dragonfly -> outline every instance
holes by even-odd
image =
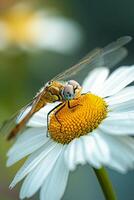
[[[76,80],[70,79],[78,73],[87,68],[91,69],[95,67],[106,66],[110,68],[111,67],[112,67],[123,59],[127,54],[127,49],[123,46],[130,42],[132,38],[129,36],[124,36],[109,44],[103,48],[96,48],[90,52],[82,59],[76,64],[64,71],[60,73],[45,84],[32,100],[29,104],[25,106],[8,120],[1,126],[0,131],[7,134],[7,140],[11,140],[13,138],[25,128],[27,123],[34,114],[49,103],[60,102],[62,105],[64,102],[68,102],[72,99],[76,99],[81,95],[82,88]]]

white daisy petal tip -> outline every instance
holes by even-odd
[[[118,93],[119,92],[128,85],[132,83],[134,80],[134,65],[127,67],[126,66],[122,67],[120,67],[112,73],[106,81],[105,80],[104,86],[100,92],[100,94],[102,97],[111,96]]]
[[[9,185],[9,189],[12,190],[15,186],[16,185],[12,183]]]
[[[83,91],[82,91],[83,93],[91,91],[92,92],[95,94],[97,94],[101,88],[102,88],[105,81],[108,76],[109,73],[109,69],[105,67],[98,67],[100,68],[96,68],[89,73],[85,79],[83,83]]]
[[[12,166],[12,164],[9,158],[6,163],[6,167],[8,167]]]

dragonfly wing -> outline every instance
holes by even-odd
[[[104,66],[111,67],[118,63],[120,61],[127,55],[127,51],[123,46],[133,39],[129,36],[124,36],[113,42],[109,44],[103,48],[97,48],[93,50],[88,54],[77,64],[66,70],[55,77],[54,79],[59,81],[68,79],[73,76],[75,75],[86,67],[90,68]]]
[[[40,99],[41,99],[45,91],[45,89],[44,89],[36,95],[32,102],[27,105],[24,107],[18,112],[14,115],[8,120],[4,122],[2,126],[0,128],[0,132],[8,136],[7,139],[11,139],[19,133],[17,132],[19,132],[24,129],[26,124],[33,115],[35,113],[39,110],[44,106],[46,105],[45,101],[42,105],[42,103],[40,103]]]
[[[126,48],[122,47],[122,48],[116,50],[105,55],[105,53],[102,58],[103,58],[103,65],[100,66],[104,66],[110,68],[116,65],[117,64],[127,56],[128,52]]]
[[[108,66],[109,68],[114,66],[118,63],[125,57],[127,56],[127,49],[123,46],[126,44],[131,41],[132,38],[129,36],[124,36],[109,44],[103,48],[103,53],[102,57],[103,57],[104,66]]]
[[[117,50],[118,49],[119,49],[125,45],[132,40],[132,37],[130,36],[124,36],[111,43],[104,47],[103,50],[104,54],[108,54],[109,53]]]
[[[27,105],[17,112],[1,125],[0,129],[0,133],[1,133],[6,136],[9,134],[10,134],[10,133],[14,128],[27,114],[31,108],[32,107],[32,103],[31,103]]]
[[[91,64],[94,61],[98,59],[101,54],[102,49],[98,48],[97,48],[93,50],[81,60],[80,61],[80,62],[70,68],[59,74],[55,77],[54,76],[53,80],[62,81],[60,80],[65,80],[75,75],[86,67],[84,66],[87,66],[87,64]]]
[[[39,93],[38,93],[31,103],[32,104],[30,104],[19,113],[15,119],[15,125],[10,131],[7,138],[9,140],[16,136],[19,132],[25,128],[25,126],[29,120],[33,115],[35,113],[38,111],[48,103],[46,102],[42,102],[44,103],[40,102],[40,101],[43,95],[44,95],[45,89],[44,89]]]

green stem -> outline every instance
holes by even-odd
[[[94,171],[96,175],[101,187],[106,200],[117,200],[116,194],[115,193],[111,182],[106,171],[104,167],[103,167],[99,169],[97,169],[93,168]]]

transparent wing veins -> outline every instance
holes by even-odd
[[[10,131],[14,128],[17,123],[17,119],[20,118],[21,118],[21,117],[28,108],[30,105],[31,107],[33,102],[30,103],[25,106],[20,110],[13,115],[7,120],[3,123],[2,124],[0,127],[0,132],[3,134],[8,135]]]
[[[58,80],[58,81],[62,80],[67,79],[76,74],[82,70],[83,70],[88,63],[88,67],[89,66],[93,64],[97,64],[99,66],[101,65],[106,66],[108,65],[113,66],[123,59],[127,54],[127,52],[126,48],[122,47],[125,45],[129,42],[130,42],[132,38],[129,36],[124,36],[109,44],[103,48],[97,48],[93,50],[83,58],[80,62],[68,69],[61,73],[52,79],[54,80]],[[109,58],[109,62],[108,60]]]

